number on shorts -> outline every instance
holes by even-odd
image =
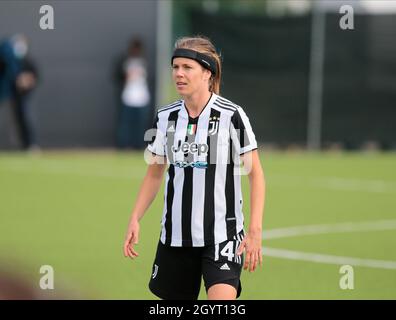
[[[229,241],[224,247],[221,251],[220,254],[223,256],[228,258],[228,261],[233,261],[234,256],[235,256],[233,251],[234,249],[233,242],[231,241]]]

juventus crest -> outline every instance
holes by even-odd
[[[208,135],[214,135],[218,132],[219,122],[219,117],[214,117],[216,116],[209,118],[209,124],[208,131]]]

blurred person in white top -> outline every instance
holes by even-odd
[[[122,61],[118,73],[122,81],[121,102],[121,109],[118,123],[117,138],[117,147],[122,148],[142,149],[145,147],[144,138],[145,130],[148,128],[150,116],[150,110],[149,106],[151,101],[150,92],[148,87],[146,61],[144,55],[144,50],[142,41],[138,38],[134,38],[129,45],[128,54]]]

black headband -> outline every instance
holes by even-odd
[[[217,67],[216,60],[209,56],[193,50],[189,49],[179,48],[174,51],[171,62],[173,65],[173,59],[177,57],[180,57],[192,59],[198,62],[199,63],[205,68],[209,70],[214,74],[218,73],[217,72]]]

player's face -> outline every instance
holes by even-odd
[[[200,65],[199,63],[191,59],[185,58],[175,58],[173,61],[173,70],[172,74],[175,85],[178,92],[181,96],[189,96],[197,92],[201,92],[203,90],[209,90],[209,81],[211,73]]]

